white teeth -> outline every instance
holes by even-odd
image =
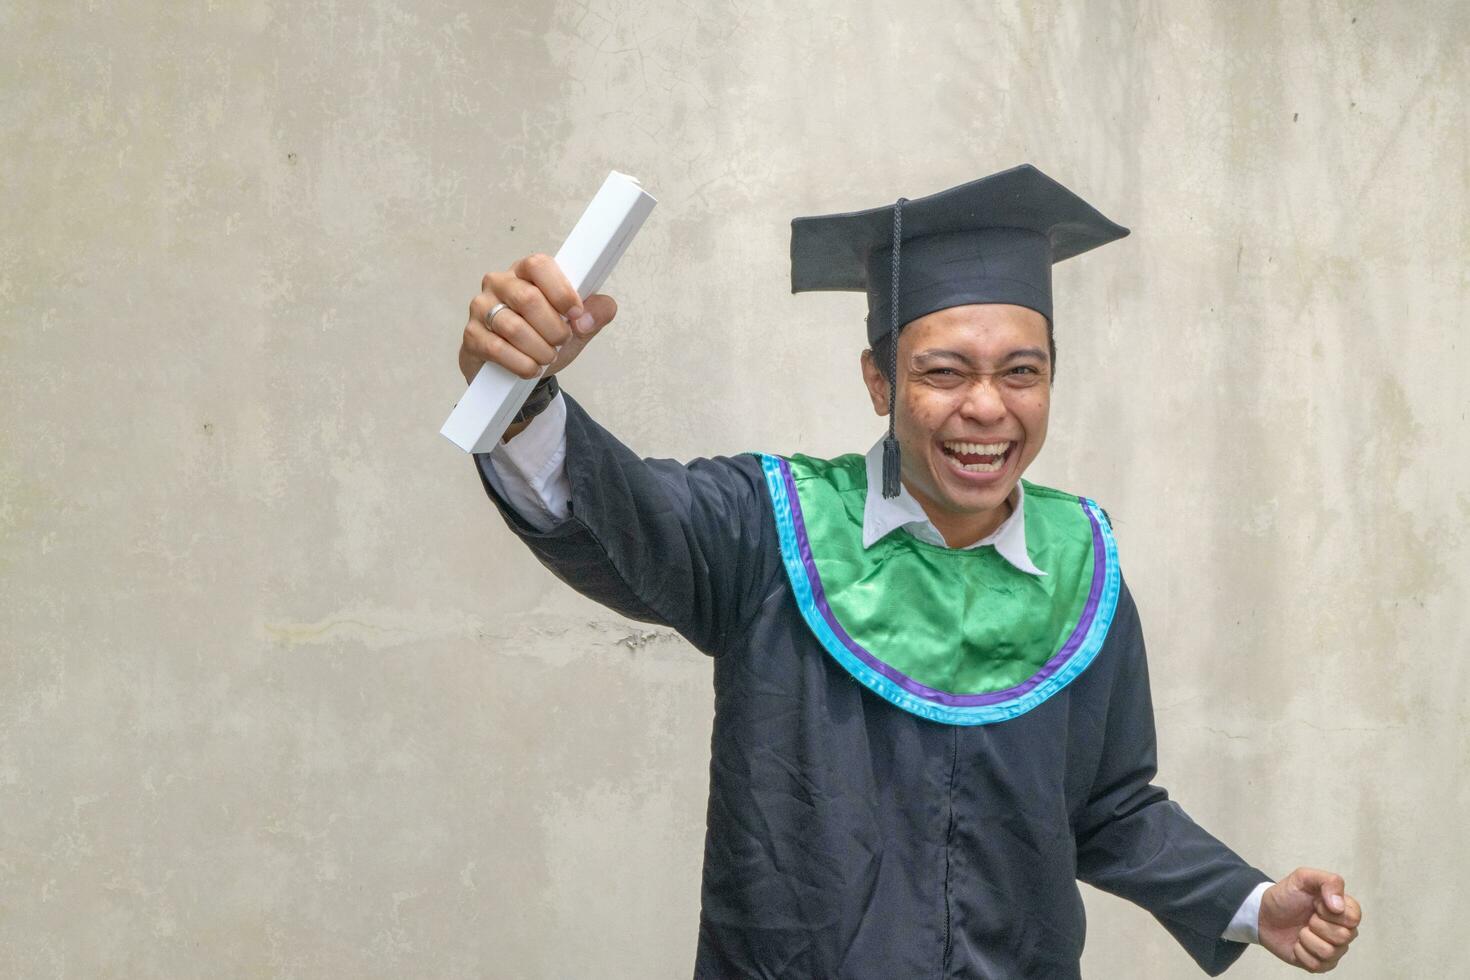
[[[949,452],[980,455],[1001,455],[1007,451],[1011,443],[1007,441],[989,444],[984,444],[964,442],[944,442],[945,447]]]
[[[955,463],[960,469],[971,472],[993,472],[999,470],[1004,462],[1004,458],[997,458],[993,462],[989,463],[959,464],[957,460]]]

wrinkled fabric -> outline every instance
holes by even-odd
[[[715,705],[695,980],[742,978],[1077,978],[1086,930],[1079,879],[1151,911],[1207,973],[1219,974],[1246,948],[1219,938],[1236,909],[1264,876],[1195,824],[1152,780],[1156,771],[1154,730],[1142,636],[1134,604],[1124,586],[1109,635],[1091,666],[1058,694],[1014,720],[969,728],[937,724],[901,711],[853,680],[817,643],[795,605],[782,563],[759,460],[752,456],[679,462],[639,459],[568,398],[567,465],[572,491],[571,516],[546,532],[535,531],[484,483],[509,526],[554,574],[584,594],[631,618],[671,626],[712,659]]]

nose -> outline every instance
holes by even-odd
[[[993,376],[988,374],[979,377],[969,388],[962,410],[967,417],[982,425],[993,425],[1003,420],[1008,412],[1003,393],[996,384]]]

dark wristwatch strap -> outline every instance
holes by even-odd
[[[542,412],[560,391],[555,375],[550,375],[541,379],[536,385],[518,413],[511,419],[511,424],[518,424],[530,421]]]

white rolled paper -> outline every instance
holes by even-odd
[[[615,171],[610,173],[553,259],[583,299],[598,291],[657,202],[633,177]],[[441,429],[441,433],[465,452],[488,452],[499,441],[514,415],[520,410],[538,379],[522,379],[498,364],[484,363]]]

